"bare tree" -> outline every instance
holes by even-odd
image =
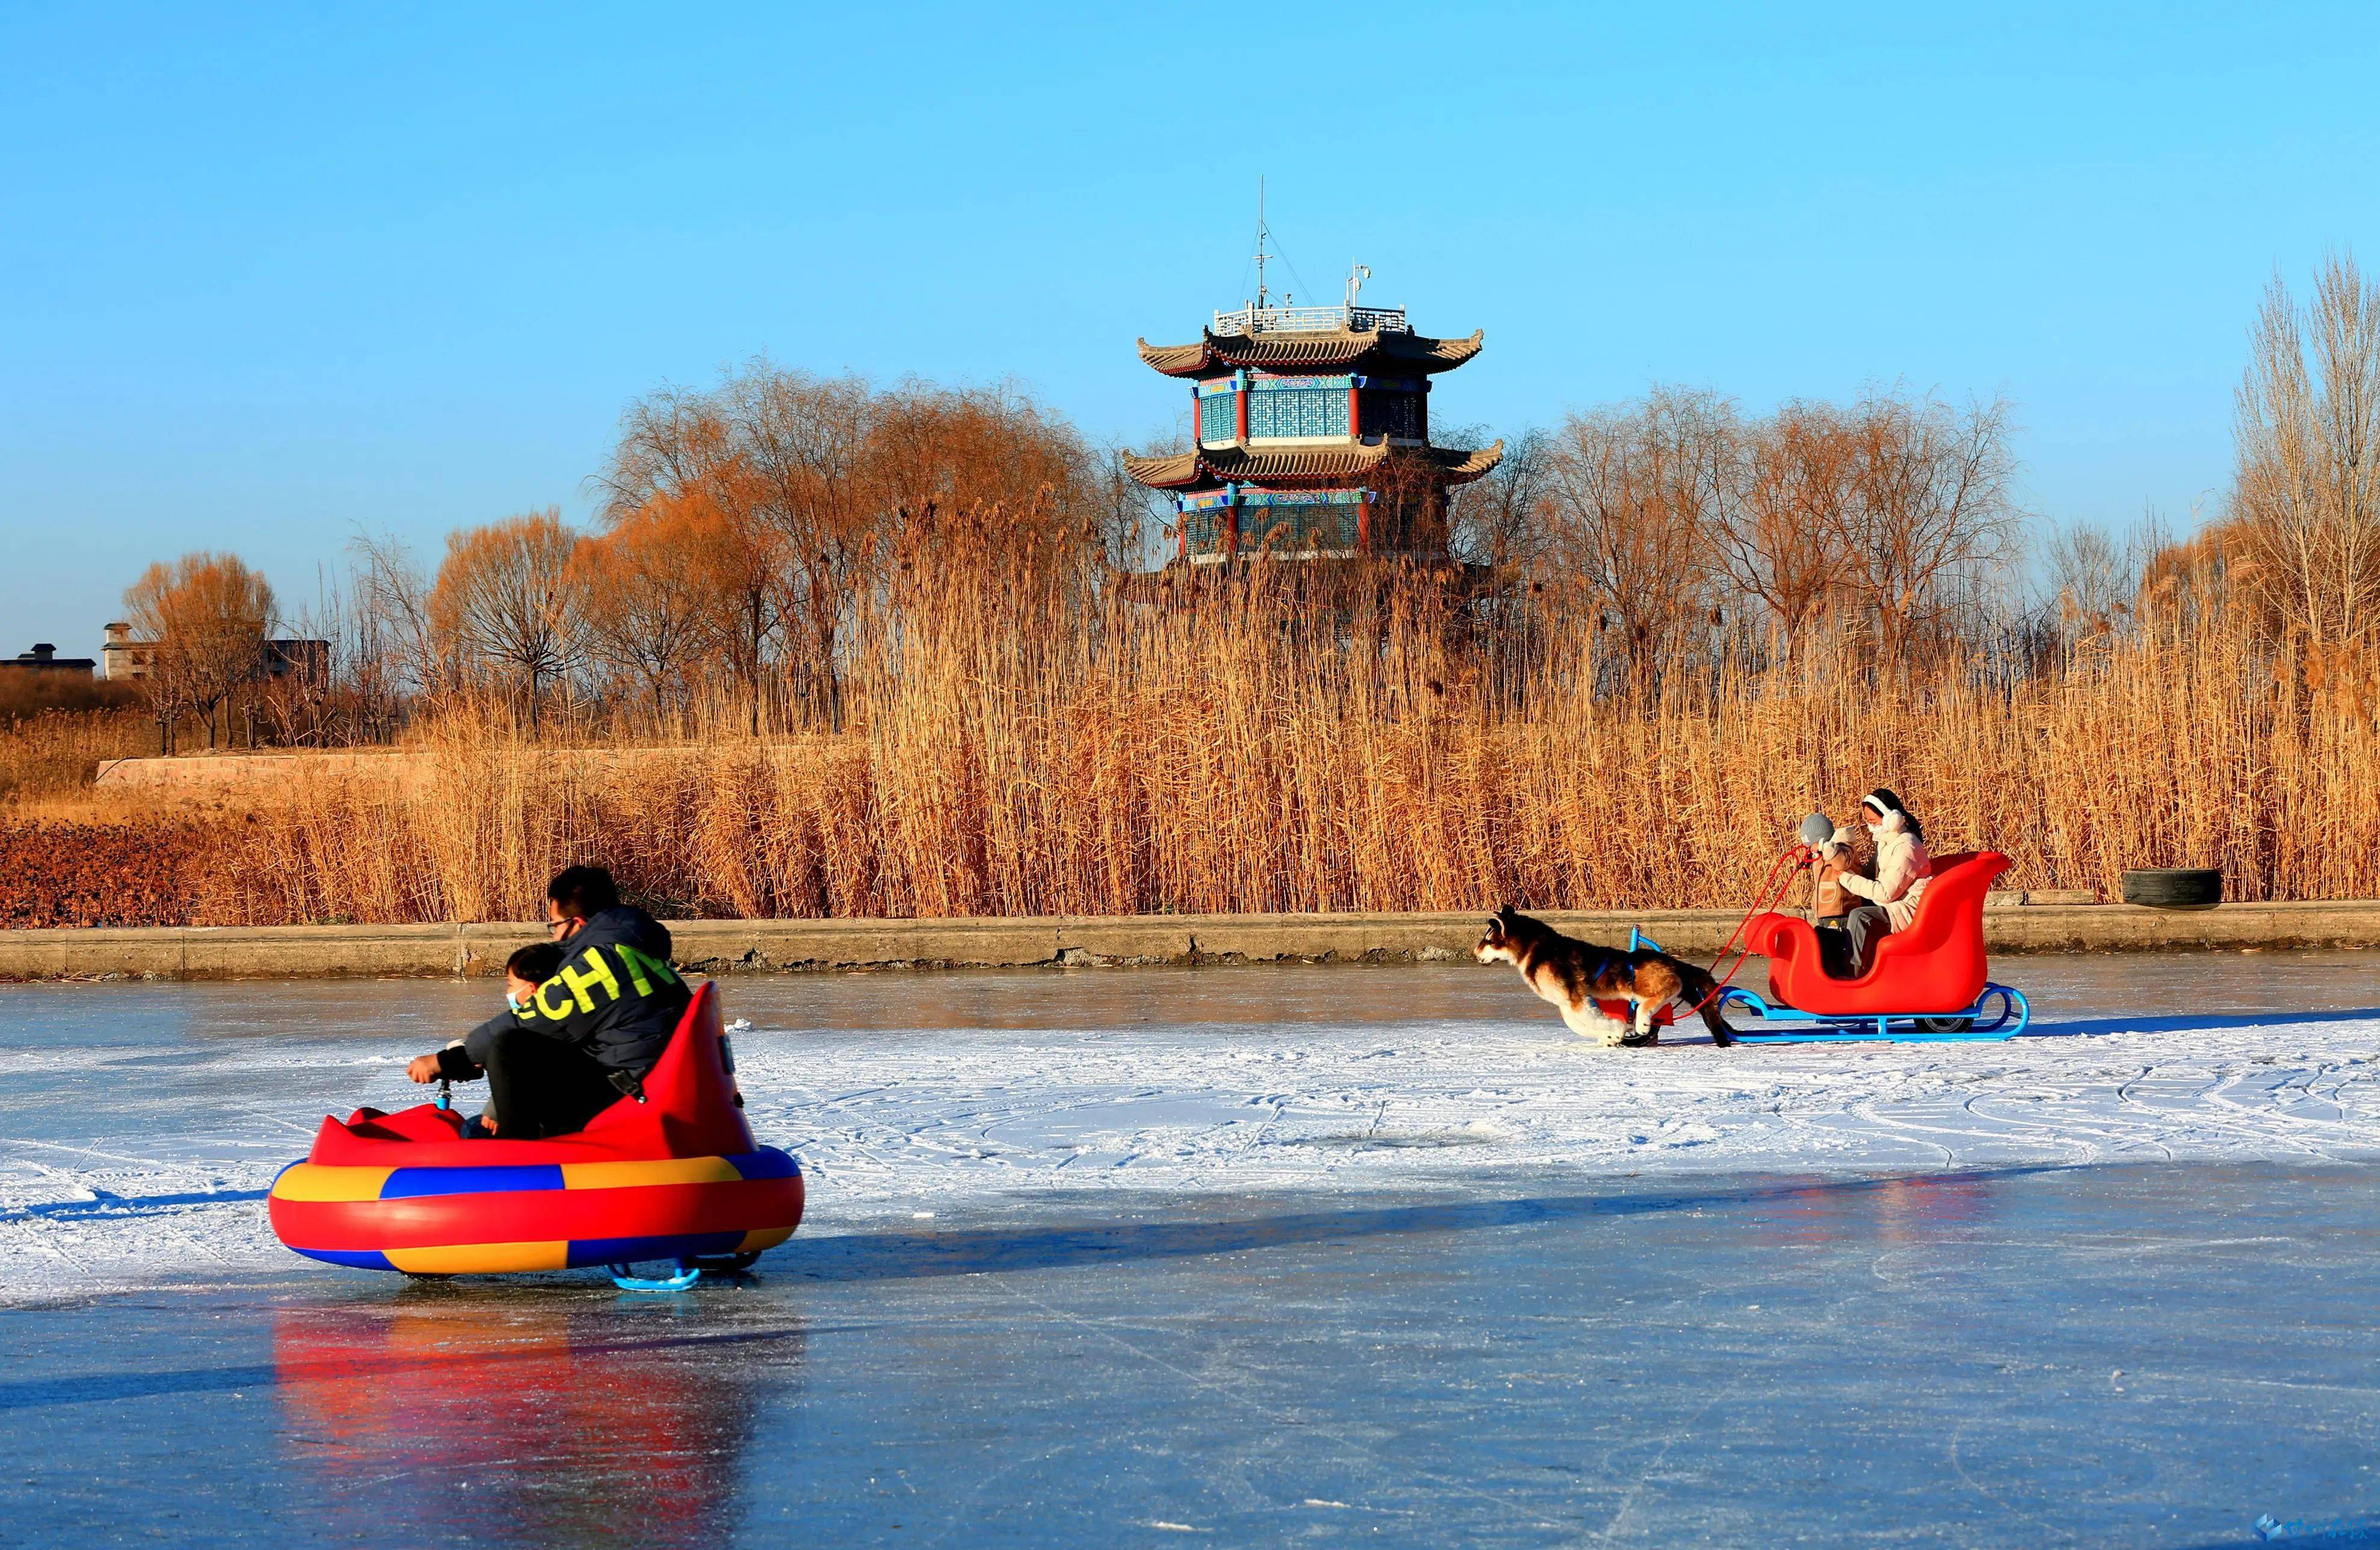
[[[1841,412],[1827,404],[1791,400],[1749,430],[1736,471],[1736,486],[1717,531],[1719,559],[1729,580],[1765,609],[1790,649],[1794,638],[1844,595],[1856,459],[1853,435]]]
[[[683,497],[657,496],[649,505],[614,522],[606,537],[581,540],[578,561],[587,581],[586,607],[590,649],[604,663],[642,682],[657,717],[665,712],[671,685],[683,686],[693,670],[736,624],[734,610],[720,606],[726,590],[715,585],[712,570],[718,554],[717,515],[705,502]]]
[[[289,652],[263,680],[253,702],[273,731],[275,741],[286,746],[328,741],[338,682],[352,666],[346,652],[352,637],[351,610],[318,569],[316,599],[285,622],[296,638]],[[323,643],[318,652],[311,644]]]
[[[2145,595],[2151,569],[2175,551],[2152,511],[2130,530],[2119,535],[2092,522],[2072,522],[2051,534],[2039,551],[2043,608],[2060,644],[2070,651],[2089,641],[2111,637],[2133,628],[2146,606]]]
[[[1547,469],[1548,567],[1580,588],[1602,623],[1618,631],[1621,654],[1638,683],[1651,682],[1663,666],[1682,659],[1697,625],[1710,609],[1716,531],[1729,493],[1737,428],[1731,406],[1718,394],[1658,388],[1639,405],[1568,418],[1552,438]]]
[[[125,594],[125,603],[135,628],[155,642],[150,682],[152,701],[162,720],[171,721],[185,707],[197,712],[206,721],[209,748],[216,745],[215,713],[240,687],[255,680],[262,669],[264,643],[276,612],[271,586],[235,556],[198,551],[170,563],[152,563]]]
[[[1109,570],[1120,572],[1144,571],[1162,563],[1165,539],[1176,512],[1167,493],[1149,489],[1131,478],[1123,466],[1124,446],[1113,442],[1097,450],[1087,480],[1087,519]],[[1144,444],[1152,439],[1135,439],[1135,445]]]
[[[358,657],[392,701],[419,696],[432,701],[459,686],[460,669],[455,642],[432,606],[432,587],[411,551],[393,539],[358,532],[350,542],[350,579],[358,619]]]
[[[1885,660],[1904,662],[1919,641],[1939,641],[1990,579],[1989,567],[2013,551],[2024,518],[2011,499],[2016,465],[2009,444],[2012,414],[2003,400],[1958,411],[1934,399],[1871,394],[1847,417],[1852,461],[1842,559],[1846,582],[1873,628]]]
[[[761,509],[759,481],[735,424],[717,395],[664,388],[629,406],[610,468],[599,482],[607,495],[602,521],[613,529],[662,503],[692,525],[701,541],[690,563],[713,599],[721,622],[718,638],[730,672],[747,692],[750,733],[759,736],[771,645],[779,635],[787,587],[783,535]]]
[[[2238,462],[2230,506],[2249,564],[2245,577],[2265,609],[2286,630],[2302,632],[2313,647],[2346,645],[2373,635],[2380,599],[2380,286],[2365,285],[2351,256],[2328,259],[2317,275],[2313,300],[2301,311],[2277,276],[2269,287],[2252,337],[2252,356],[2239,393],[2235,418]]]
[[[1195,450],[1195,413],[1185,406],[1143,433],[1124,439],[1110,448],[1111,465],[1104,477],[1122,479],[1123,487],[1116,500],[1132,503],[1146,525],[1144,559],[1133,568],[1150,568],[1167,563],[1178,553],[1181,515],[1171,492],[1142,486],[1123,471],[1122,460],[1127,447],[1140,455],[1153,457],[1179,455]]]
[[[1530,567],[1543,557],[1549,537],[1546,521],[1546,504],[1551,483],[1552,438],[1541,430],[1530,427],[1505,440],[1505,452],[1495,468],[1479,479],[1449,491],[1449,518],[1453,553],[1466,562],[1493,566]],[[1486,445],[1488,439],[1485,430],[1450,431],[1448,440],[1455,445]]]
[[[585,576],[576,561],[577,537],[561,522],[558,511],[551,508],[451,534],[429,606],[439,634],[455,640],[468,667],[500,676],[516,675],[525,690],[531,731],[540,725],[541,690],[569,670],[581,644]]]
[[[877,549],[877,507],[868,497],[868,447],[878,406],[865,381],[855,377],[826,379],[776,369],[758,360],[722,387],[720,399],[747,471],[752,516],[766,527],[776,568],[775,609],[792,631],[797,690],[833,724],[841,720],[837,644],[862,584],[862,570]]]

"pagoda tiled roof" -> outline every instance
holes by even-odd
[[[1426,374],[1452,369],[1470,360],[1484,345],[1484,329],[1464,339],[1440,339],[1387,331],[1292,331],[1221,335],[1206,329],[1199,343],[1179,345],[1151,345],[1144,339],[1137,342],[1140,357],[1158,371],[1174,377],[1196,377],[1222,369],[1247,368],[1299,371],[1363,366]]]
[[[1146,487],[1169,490],[1209,489],[1228,482],[1294,487],[1325,485],[1362,476],[1402,450],[1385,441],[1340,446],[1278,449],[1209,448],[1167,456],[1145,457],[1124,455],[1126,473]],[[1466,483],[1484,476],[1500,462],[1504,443],[1500,440],[1488,448],[1475,450],[1428,448],[1411,449],[1413,454],[1434,463],[1448,484]]]

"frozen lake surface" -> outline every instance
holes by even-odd
[[[898,1541],[965,1544],[1229,1542],[2194,1544],[2241,1543],[2260,1512],[2312,1526],[2377,1512],[2374,1227],[2380,1222],[2380,959],[2353,953],[2017,959],[1999,967],[2034,996],[2037,1035],[2000,1045],[1604,1050],[1572,1038],[1509,973],[1465,965],[735,979],[724,987],[756,1129],[805,1159],[812,1214],[752,1280],[675,1298],[623,1299],[589,1275],[431,1287],[310,1265],[271,1240],[260,1197],[326,1110],[415,1099],[400,1066],[486,1013],[492,987],[417,982],[0,987],[0,1310],[9,1432],[44,1441],[0,1491],[0,1543],[762,1544]]]
[[[808,1230],[839,1229],[997,1203],[1017,1190],[1084,1195],[1128,1210],[1135,1197],[1458,1186],[1484,1172],[1572,1170],[1584,1176],[1869,1171],[2188,1159],[2342,1161],[2380,1155],[2380,954],[2037,957],[2004,966],[2034,997],[2035,1035],[1998,1044],[1715,1048],[1700,1037],[1648,1050],[1605,1050],[1572,1036],[1510,972],[1472,965],[849,975],[739,979],[724,985],[726,1012],[756,1024],[735,1040],[756,1131],[801,1156],[812,1187]],[[402,1066],[483,1017],[500,999],[492,983],[370,982],[0,987],[0,1216],[15,1248],[0,1265],[0,1305],[135,1287],[212,1284],[225,1274],[290,1268],[256,1203],[327,1112],[421,1102]]]

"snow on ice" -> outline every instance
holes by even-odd
[[[1519,993],[1458,1015],[1369,1011],[1368,1020],[1162,1021],[1008,1017],[1003,1026],[898,1025],[814,1031],[739,985],[737,1054],[756,1132],[801,1156],[812,1189],[808,1231],[990,1212],[1023,1193],[1041,1210],[1079,1196],[1087,1214],[1196,1194],[1481,1191],[1512,1178],[1702,1172],[1815,1174],[2164,1159],[2340,1161],[2372,1157],[2380,1114],[2380,1016],[2273,1013],[2261,1018],[2096,1017],[2003,1044],[1714,1048],[1698,1039],[1647,1050],[1604,1050],[1571,1036]],[[421,1099],[395,1069],[478,1006],[453,987],[381,987],[396,1010],[326,1037],[313,1002],[251,987],[222,1015],[191,989],[10,991],[0,1006],[0,1302],[27,1302],[140,1286],[194,1285],[300,1267],[270,1236],[261,1198],[277,1169],[303,1152],[322,1112]]]

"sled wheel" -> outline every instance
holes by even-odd
[[[1917,1027],[1924,1032],[1937,1034],[1950,1034],[1971,1032],[1975,1024],[1973,1016],[1939,1016],[1936,1017],[1919,1017],[1914,1020]]]

